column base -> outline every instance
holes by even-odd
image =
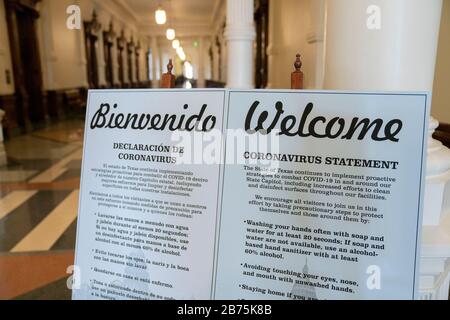
[[[422,229],[422,240],[420,266],[420,286],[419,291],[421,300],[448,300],[450,284],[450,217],[448,215],[441,220],[439,225],[435,226],[424,226]]]
[[[439,224],[445,213],[444,210],[444,203],[447,186],[450,181],[450,150],[445,147],[442,143],[432,138],[432,136],[439,123],[434,118],[430,118],[428,147],[427,154],[427,175],[426,180],[423,222],[423,226],[435,226]]]

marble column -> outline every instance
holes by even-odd
[[[398,0],[394,1],[374,0],[370,2],[355,0],[328,0],[326,4],[326,41],[324,85],[325,89],[350,90],[422,91],[432,92],[435,68],[442,4],[442,0]],[[437,270],[436,261],[443,265],[450,263],[450,254],[442,254],[444,248],[450,253],[450,230],[444,228],[450,221],[442,221],[443,198],[446,185],[450,178],[450,152],[430,136],[438,124],[434,119],[430,119],[430,135],[428,149],[427,182],[425,193],[424,224],[422,240],[421,279],[420,286],[422,299],[440,299],[439,292],[448,292],[449,270],[440,269],[442,274],[430,273]],[[447,279],[446,282],[438,282],[438,279]]]
[[[374,0],[369,3],[378,7],[381,24],[379,29],[372,29],[367,26],[367,20],[371,15],[366,13],[369,5],[366,1],[354,0],[328,0],[326,6],[326,42],[324,87],[336,89],[371,90],[421,90],[432,91],[441,13],[442,0],[398,0],[394,1]]]
[[[254,0],[227,0],[227,13],[225,34],[225,38],[227,42],[227,87],[232,88],[254,88],[254,70],[253,43],[256,36],[254,22]]]

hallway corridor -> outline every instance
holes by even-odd
[[[4,143],[8,156],[8,164],[0,168],[0,268],[2,272],[0,276],[0,299],[24,298],[29,299],[70,299],[70,293],[66,285],[67,269],[73,262],[76,230],[79,184],[82,152],[83,120],[73,120],[58,123],[36,132],[11,139]]]

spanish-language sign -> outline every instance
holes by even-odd
[[[76,252],[76,265],[80,272],[80,289],[72,291],[74,299],[210,299],[212,290],[213,265],[218,203],[219,164],[201,165],[180,163],[185,153],[191,151],[171,140],[177,132],[211,135],[214,129],[222,131],[224,100],[224,91],[213,90],[209,91],[113,91],[89,91],[82,170]]]
[[[412,299],[417,297],[418,261],[426,147],[426,126],[429,110],[427,93],[372,93],[253,90],[215,90],[101,90],[89,92],[80,197],[73,299]]]

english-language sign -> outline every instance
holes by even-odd
[[[422,209],[429,99],[426,93],[393,93],[268,90],[175,90],[94,90],[89,92],[86,122],[77,235],[74,299],[285,299],[300,300],[323,299],[416,299]]]

